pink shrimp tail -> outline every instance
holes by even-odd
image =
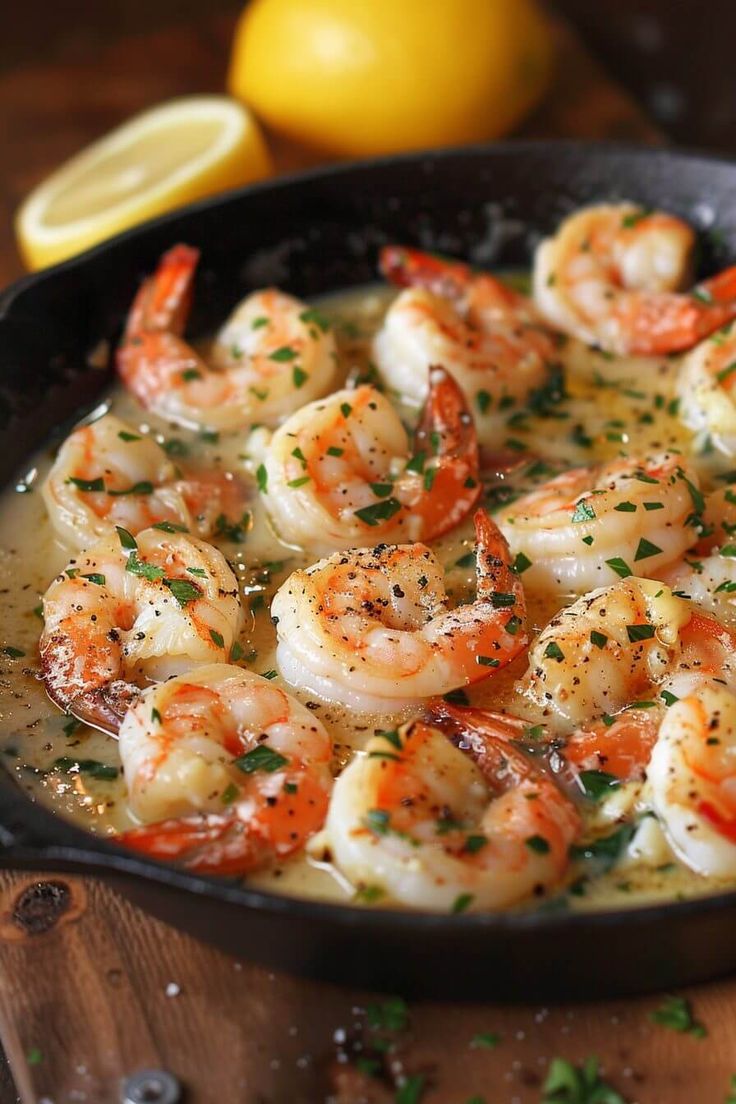
[[[455,527],[475,505],[482,491],[479,475],[479,452],[475,427],[462,391],[453,377],[440,366],[431,366],[430,371],[430,388],[422,419],[416,431],[414,445],[415,452],[438,453],[438,461],[432,484],[412,506],[414,512],[421,515],[424,521],[422,533],[424,539],[436,538]],[[436,437],[439,442],[438,446],[433,443]]]
[[[481,308],[484,304],[513,309],[529,305],[526,299],[487,272],[477,272],[465,263],[408,247],[389,245],[381,249],[379,256],[379,268],[383,276],[391,283],[400,287],[421,287],[441,297],[455,301],[464,301],[468,307],[472,303]]]
[[[294,788],[272,803],[269,796],[263,802],[256,792],[246,793],[222,812],[194,814],[165,820],[135,828],[121,834],[117,840],[124,845],[158,860],[175,861],[189,869],[202,874],[243,875],[287,857],[302,848],[310,836],[324,825],[329,799],[329,787],[319,774],[299,770],[294,775]]]
[[[514,594],[518,608],[517,616],[521,615],[520,611],[525,612],[525,599],[523,587],[518,574],[513,570],[511,553],[506,539],[500,529],[485,510],[479,508],[474,515],[476,542],[478,585],[478,597],[491,597],[495,592]]]
[[[198,373],[201,363],[196,353],[181,337],[190,311],[195,271],[200,251],[180,243],[163,255],[154,274],[143,282],[132,304],[123,339],[117,351],[116,364],[122,380],[144,406],[149,406],[161,390],[180,385],[188,368]]]
[[[381,249],[379,256],[379,268],[383,276],[391,283],[400,287],[423,287],[437,295],[453,299],[457,299],[465,294],[473,278],[473,273],[468,265],[409,247],[390,245]]]
[[[195,270],[200,256],[199,250],[184,244],[178,244],[161,256],[156,272],[142,283],[131,307],[126,328],[126,339],[133,337],[143,332],[168,332],[180,335],[183,331],[191,305]]]
[[[526,721],[508,714],[467,706],[457,706],[441,698],[430,699],[424,716],[429,723],[438,728],[457,743],[465,740],[468,736],[475,737],[480,741],[478,749],[482,749],[489,740],[506,744],[511,741],[520,739],[528,725]]]
[[[646,295],[633,293],[622,300],[621,316],[623,324],[631,333],[630,352],[641,355],[657,355],[686,350],[718,329],[736,318],[736,265],[697,285],[691,295],[666,293]]]
[[[198,814],[180,818],[172,818],[152,824],[134,828],[123,833],[118,838],[118,842],[151,858],[164,861],[177,861],[194,872],[206,874],[236,875],[246,873],[265,863],[266,842],[250,831],[238,815],[237,805],[222,813]]]

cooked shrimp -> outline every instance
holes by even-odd
[[[214,661],[226,661],[241,624],[242,613],[236,578],[221,553],[211,545],[182,534],[146,529],[136,539],[124,531],[100,541],[74,559],[48,589],[42,602],[45,625],[40,642],[41,665],[48,694],[57,705],[94,725],[115,732],[127,707],[139,694],[138,686]]]
[[[552,363],[556,360],[555,341],[542,325],[530,300],[509,288],[487,273],[475,273],[463,263],[446,261],[418,251],[392,246],[381,251],[381,267],[384,275],[394,283],[407,287],[390,306],[373,346],[373,357],[383,379],[393,390],[418,406],[427,396],[427,366],[439,362],[454,376],[472,408],[480,441],[493,446],[512,408],[523,404],[533,392],[546,382]]]
[[[736,455],[736,393],[733,388],[736,383],[736,328],[730,323],[698,344],[683,360],[678,374],[677,391],[679,399],[679,414],[684,424],[699,436],[701,442],[710,441],[714,447],[729,457]]]
[[[356,885],[380,886],[391,899],[412,907],[441,911],[476,911],[506,907],[558,885],[567,870],[569,846],[580,833],[580,820],[572,803],[528,758],[507,741],[475,729],[464,736],[459,750],[436,726],[416,720],[402,730],[377,735],[368,742],[365,755],[354,759],[336,781],[326,823],[325,836],[336,866]]]
[[[625,713],[578,729],[569,736],[559,753],[573,781],[583,788],[585,772],[596,771],[610,776],[619,783],[643,782],[646,776],[646,770],[657,735],[660,713],[659,709],[641,708],[629,708]]]
[[[528,721],[505,713],[496,713],[489,710],[451,704],[442,699],[435,699],[425,713],[425,719],[437,724],[463,748],[473,745],[468,740],[489,735],[507,741],[526,742],[533,746],[536,764],[544,764],[574,795],[589,794],[591,773],[599,784],[610,778],[611,793],[609,798],[599,794],[596,800],[596,820],[618,819],[633,806],[646,777],[646,769],[657,734],[662,709],[630,708],[616,717],[582,727],[564,738],[541,731],[544,726],[531,726]]]
[[[701,875],[724,878],[736,876],[736,696],[726,688],[713,684],[673,704],[663,719],[652,755],[648,772],[654,807],[673,849],[685,864]]]
[[[669,587],[659,581],[629,577],[614,585],[592,591],[558,613],[542,631],[529,650],[529,670],[517,686],[521,694],[556,729],[565,734],[610,717],[640,701],[666,701],[669,694],[681,695],[715,676],[733,682],[736,677],[736,636],[719,622],[698,612],[690,602],[674,594]]]
[[[456,382],[441,368],[432,368],[430,396],[410,454],[408,437],[398,416],[386,398],[370,385],[338,392],[297,412],[274,433],[266,462],[267,480],[263,498],[281,537],[321,552],[364,545],[369,541],[429,540],[453,528],[471,509],[481,493],[478,469],[478,450],[473,422]]]
[[[662,579],[677,592],[687,596],[698,607],[711,613],[725,625],[736,627],[736,545],[729,544],[707,556],[687,558],[662,574]]]
[[[143,405],[172,422],[195,428],[205,426],[220,430],[237,430],[256,423],[272,424],[328,390],[334,380],[336,357],[333,335],[320,315],[304,303],[274,288],[251,293],[235,310],[214,341],[208,363],[181,336],[188,315],[198,251],[179,244],[163,256],[154,275],[143,283],[134,301],[117,358],[118,369],[125,384]]]
[[[54,528],[68,545],[82,549],[101,537],[113,535],[117,525],[134,534],[161,522],[206,537],[215,530],[218,517],[241,518],[246,490],[228,473],[210,472],[183,476],[154,439],[141,433],[114,415],[107,414],[94,422],[76,429],[63,443],[42,489],[44,500]]]
[[[219,662],[145,690],[120,725],[119,742],[131,811],[146,824],[122,834],[120,842],[156,858],[176,860],[197,872],[243,874],[283,859],[299,851],[311,834],[323,826],[332,782],[330,767],[332,744],[321,722],[296,700],[258,674]]]
[[[443,571],[431,550],[423,544],[384,546],[338,553],[290,576],[276,594],[271,609],[278,635],[277,663],[286,680],[326,698],[374,712],[387,712],[483,679],[512,660],[526,646],[525,607],[522,585],[510,567],[506,542],[486,514],[479,510],[475,515],[478,594],[473,603],[448,610]]]
[[[582,593],[615,580],[624,572],[654,576],[662,566],[677,561],[697,540],[703,505],[696,475],[677,454],[663,453],[652,456],[617,460],[599,466],[568,471],[510,504],[495,516],[513,552],[524,565],[524,585]]]
[[[662,583],[632,577],[621,580],[615,585],[594,590],[559,612],[541,632],[529,650],[529,670],[519,686],[523,696],[537,707],[548,722],[562,731],[570,732],[620,710],[647,695],[652,685],[662,681],[671,670],[674,658],[678,655],[681,629],[691,620],[692,610],[689,603],[677,597]]]
[[[616,354],[660,355],[689,348],[736,316],[736,267],[729,268],[685,293],[689,284],[696,236],[683,220],[662,212],[649,212],[631,203],[594,205],[578,211],[563,221],[555,235],[539,244],[534,260],[534,296],[537,308],[550,324],[587,343]]]

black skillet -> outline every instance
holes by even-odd
[[[110,382],[110,373],[88,367],[88,354],[103,338],[114,343],[134,288],[164,250],[178,240],[200,247],[203,257],[192,321],[193,333],[211,331],[248,290],[272,282],[306,298],[375,279],[377,247],[393,240],[463,257],[480,266],[528,264],[534,243],[570,209],[593,200],[625,198],[680,214],[703,231],[702,271],[736,259],[736,163],[668,151],[558,143],[523,143],[410,156],[320,171],[231,193],[140,227],[70,262],[17,283],[0,301],[0,476],[7,482],[23,471],[23,462],[53,431],[95,404]],[[145,910],[232,953],[276,967],[328,980],[418,995],[518,999],[614,995],[684,984],[731,971],[736,965],[736,891],[698,900],[587,915],[551,911],[517,915],[432,915],[301,901],[196,876],[137,857],[88,834],[30,800],[7,773],[0,770],[0,864],[8,867],[99,874]]]

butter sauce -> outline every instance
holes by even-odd
[[[9,487],[0,498],[0,588],[4,610],[3,650],[0,655],[0,755],[5,766],[30,795],[97,834],[111,835],[132,825],[115,740],[60,713],[47,698],[39,677],[37,645],[41,626],[39,603],[44,590],[73,554],[57,539],[38,491],[53,459],[52,447],[31,458],[16,487]],[[674,387],[678,358],[612,358],[570,340],[560,344],[559,354],[565,375],[565,396],[553,395],[533,411],[512,411],[497,449],[529,460],[489,478],[486,501],[493,508],[571,466],[652,450],[675,449],[692,454],[692,435],[678,422]],[[260,674],[275,670],[275,633],[268,614],[271,596],[290,572],[312,559],[279,539],[269,526],[252,477],[263,448],[263,431],[216,436],[183,430],[146,413],[120,387],[113,388],[103,406],[166,445],[172,458],[186,453],[188,463],[234,471],[249,479],[252,489],[250,526],[242,543],[216,539],[237,573],[247,615],[240,662]],[[564,906],[576,909],[619,907],[713,891],[724,887],[695,875],[676,862],[653,824],[650,860],[641,863],[631,858],[587,880],[584,894],[566,893]],[[372,381],[369,341],[394,293],[391,289],[370,287],[323,298],[319,307],[335,327],[341,371],[336,387],[347,381]],[[304,855],[250,877],[248,882],[284,893],[340,901],[353,901],[353,890],[327,862]],[[340,707],[314,701],[309,703],[333,737],[336,772],[377,728],[392,727],[406,718],[400,714],[380,718],[356,715]],[[448,590],[454,600],[464,600],[473,591],[472,526],[470,520],[431,546],[446,569]],[[526,665],[525,657],[468,692],[470,703],[525,714],[511,686]],[[530,629],[539,630],[565,601],[553,595],[530,598]],[[713,477],[713,458],[707,453],[692,458],[706,488]],[[310,696],[286,687],[307,703]],[[592,825],[596,814],[594,806],[586,812]]]

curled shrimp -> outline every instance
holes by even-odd
[[[280,535],[319,552],[365,545],[368,541],[429,540],[453,528],[472,508],[481,493],[477,444],[473,423],[457,384],[442,368],[432,368],[430,393],[411,453],[405,429],[389,401],[371,385],[340,391],[295,413],[273,435],[266,462],[267,478],[263,498]]]
[[[568,866],[569,846],[580,833],[580,819],[571,801],[520,751],[488,724],[460,730],[439,716],[430,723],[416,720],[401,730],[377,735],[368,741],[365,754],[354,759],[336,781],[325,826],[325,839],[336,866],[357,886],[378,886],[393,900],[412,907],[440,911],[475,911],[504,908],[558,885]],[[441,729],[449,728],[458,748]]]
[[[613,715],[633,702],[646,697],[652,685],[662,681],[670,671],[678,649],[681,630],[692,618],[690,603],[674,596],[668,587],[652,580],[631,577],[583,596],[557,614],[537,637],[529,651],[529,669],[520,686],[523,696],[536,706],[546,721],[564,732],[570,732],[603,717]]]
[[[687,292],[681,290],[689,285],[695,234],[685,222],[664,212],[648,212],[631,203],[594,205],[575,212],[561,223],[554,236],[543,241],[537,249],[534,264],[534,296],[537,307],[550,324],[588,344],[619,355],[657,355],[688,349],[736,316],[736,267],[729,268]]]
[[[592,591],[558,613],[541,632],[529,650],[529,666],[517,689],[545,720],[563,734],[610,718],[639,701],[661,704],[716,676],[733,681],[736,674],[736,638],[723,624],[701,613],[662,582],[629,576],[614,585]]]
[[[512,660],[526,645],[524,593],[519,580],[509,566],[508,550],[501,534],[483,511],[475,514],[477,571],[477,598],[470,604],[448,610],[442,567],[426,545],[383,545],[336,554],[290,576],[276,594],[271,609],[278,636],[277,663],[289,683],[305,688],[325,698],[373,712],[387,712],[483,679]]]
[[[688,557],[661,574],[662,579],[678,593],[688,598],[699,608],[712,614],[726,626],[736,627],[736,546],[731,542],[705,556]]]
[[[156,273],[141,284],[128,318],[125,334],[117,355],[118,370],[123,381],[142,404],[168,420],[188,427],[236,430],[257,423],[272,424],[330,389],[335,373],[336,356],[334,338],[322,317],[302,302],[274,288],[253,292],[238,306],[215,338],[207,363],[181,336],[188,316],[198,251],[180,244],[161,257]]]
[[[544,385],[556,356],[554,337],[545,330],[530,301],[489,274],[473,272],[468,266],[402,247],[390,246],[381,251],[381,271],[392,282],[406,288],[393,302],[373,343],[373,358],[387,386],[418,406],[427,396],[427,366],[442,363],[459,383],[473,412],[480,441],[494,446],[511,408],[522,405],[534,391]]]
[[[108,414],[89,424],[79,427],[63,443],[41,491],[53,526],[66,543],[78,549],[86,547],[101,537],[113,535],[117,525],[135,534],[158,523],[187,530],[204,539],[215,531],[218,519],[242,517],[246,490],[229,473],[209,472],[183,476],[154,439],[141,433],[114,415]]]
[[[140,684],[163,679],[201,664],[227,660],[241,624],[242,612],[236,578],[221,553],[209,544],[179,533],[170,534],[152,528],[141,532],[136,539],[126,532],[103,539],[73,559],[47,590],[43,600],[44,629],[40,641],[41,665],[47,692],[56,704],[89,723],[114,732],[129,705],[138,697]]]
[[[130,810],[145,824],[124,833],[118,839],[126,846],[156,858],[174,860],[201,873],[244,874],[294,855],[324,822],[332,781],[330,766],[332,744],[321,722],[296,700],[263,677],[239,667],[219,662],[146,689],[123,720],[119,734],[119,747],[127,784]]]
[[[673,703],[663,719],[648,769],[654,809],[676,854],[689,867],[701,875],[725,878],[736,875],[736,696],[722,685],[712,684]]]
[[[522,560],[525,585],[583,592],[614,581],[624,572],[654,576],[660,568],[679,559],[697,540],[702,503],[697,476],[677,454],[663,453],[645,457],[620,459],[597,466],[566,471],[503,509],[495,517],[514,554]]]
[[[736,360],[736,328],[730,323],[698,344],[683,360],[679,370],[677,385],[680,418],[686,426],[698,435],[702,443],[709,442],[728,457],[736,455]]]

